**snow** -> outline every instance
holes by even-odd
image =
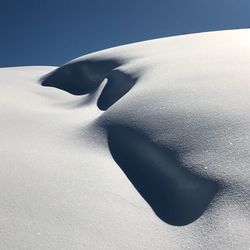
[[[249,249],[250,211],[249,207],[250,181],[249,163],[250,133],[250,31],[246,30],[212,32],[152,40],[109,49],[77,58],[61,67],[21,67],[0,69],[0,157],[1,161],[0,176],[1,193],[0,200],[0,240],[2,249]]]

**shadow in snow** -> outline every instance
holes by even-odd
[[[65,65],[57,69],[46,76],[41,80],[43,86],[55,87],[63,90],[75,95],[83,95],[87,94],[92,93],[97,90],[97,89],[105,78],[107,78],[107,83],[102,92],[97,102],[98,108],[102,110],[106,110],[116,102],[122,97],[133,87],[137,80],[136,78],[131,75],[114,68],[116,68],[122,64],[118,60],[110,59],[104,59],[102,60],[89,60],[77,62]]]
[[[102,110],[106,110],[126,94],[135,84],[137,80],[136,78],[119,70],[113,70],[107,78],[108,80],[97,102],[97,106]]]
[[[163,149],[153,143],[143,134],[129,128],[121,126],[110,126],[108,129],[108,143],[110,151],[114,159],[138,191],[162,220],[172,225],[181,226],[191,223],[200,217],[207,208],[216,193],[218,192],[219,186],[216,182],[194,174],[182,166],[175,153],[171,150],[167,149]]]
[[[117,61],[113,60],[106,60],[104,61],[82,61],[74,63],[63,65],[65,66],[60,67],[42,79],[42,86],[48,86],[55,87],[66,91],[72,94],[77,95],[83,95],[89,93],[98,87],[104,79],[109,72],[120,65]]]

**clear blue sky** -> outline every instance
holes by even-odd
[[[168,36],[206,31],[250,27],[250,0],[7,0],[6,0],[0,0],[0,67],[22,65],[60,65],[71,59],[87,53],[118,45],[139,41]]]

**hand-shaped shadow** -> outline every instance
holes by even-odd
[[[180,162],[175,152],[168,149],[163,149],[154,144],[143,134],[126,127],[120,126],[108,126],[108,143],[110,151],[114,159],[138,191],[162,220],[170,224],[179,226],[188,224],[194,221],[201,216],[208,206],[220,187],[216,182],[194,174],[187,170]],[[92,93],[97,90],[104,79],[107,78],[108,80],[97,102],[97,106],[102,110],[106,110],[121,98],[134,86],[137,81],[136,77],[123,72],[116,68],[122,64],[115,60],[95,60],[90,61],[82,61],[69,64],[62,66],[46,76],[42,80],[42,85],[54,87],[64,90],[75,95],[82,95]]]

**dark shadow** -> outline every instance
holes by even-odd
[[[86,61],[82,61],[65,65],[57,69],[43,78],[41,82],[43,86],[47,86],[54,87],[64,90],[72,94],[77,95],[82,95],[87,94],[97,88],[106,77],[106,75],[110,73],[111,70],[121,65],[121,63],[115,60],[111,60],[96,61],[98,60]]]
[[[109,76],[107,77],[108,81],[103,90],[98,100],[97,105],[100,110],[106,110],[121,98],[134,86],[137,80],[136,78],[124,73],[119,70],[113,70]]]
[[[122,64],[118,60],[106,59],[104,60],[86,61],[82,61],[65,65],[59,68],[47,75],[41,80],[41,85],[46,86],[55,87],[63,90],[75,95],[83,95],[91,93],[91,96],[96,91],[104,79],[108,77],[108,81],[101,94],[98,100],[97,104],[98,108],[102,110],[106,110],[121,98],[133,87],[137,80],[137,78],[129,74],[123,72],[117,69],[113,70]],[[92,100],[90,97],[88,100]]]
[[[108,143],[110,151],[114,159],[138,191],[162,220],[172,225],[181,226],[191,223],[200,217],[207,208],[214,196],[219,191],[219,186],[217,182],[205,178],[194,174],[182,166],[175,152],[168,149],[163,149],[153,143],[143,134],[129,128],[121,126],[110,126],[108,129]]]

